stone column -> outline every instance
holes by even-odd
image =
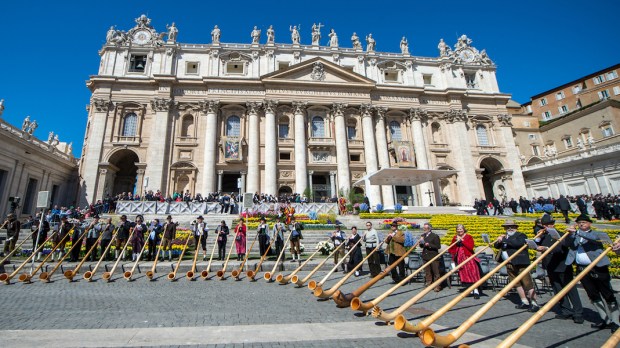
[[[382,107],[375,107],[376,115],[375,134],[377,142],[377,155],[380,168],[390,168],[390,162],[387,142],[385,120],[385,114],[388,108]],[[391,207],[395,205],[394,196],[394,186],[388,186],[385,185],[381,186],[383,202],[384,207]]]
[[[219,193],[222,189],[222,188],[223,170],[218,170],[217,173],[217,190]],[[205,192],[205,194],[212,193],[210,192]]]
[[[109,112],[113,106],[112,101],[97,98],[93,98],[90,108],[90,125],[87,132],[89,132],[84,153],[82,154],[84,159],[82,175],[84,185],[80,185],[79,205],[83,206],[90,203],[95,203],[97,199],[101,199],[103,196],[96,196],[97,185],[103,185],[103,183],[98,183],[99,174],[98,170],[99,164],[103,159],[101,158],[105,133],[107,124],[106,120]]]
[[[411,123],[414,147],[416,163],[418,169],[430,169],[426,151],[427,148],[422,128],[422,119],[427,117],[426,110],[412,108],[409,110],[409,114]],[[432,191],[430,182],[426,182],[419,185],[419,191],[422,193],[419,198],[422,206],[430,206],[431,201],[429,196],[426,192]],[[434,185],[434,192],[440,192],[440,188],[438,185]]]
[[[267,194],[277,195],[277,136],[276,107],[278,102],[274,100],[267,100],[264,102],[265,114],[265,159],[264,163],[265,173],[265,188],[264,193]]]
[[[202,111],[206,113],[206,125],[204,147],[204,154],[202,174],[202,192],[205,196],[216,191],[214,186],[215,182],[215,173],[216,157],[218,152],[217,145],[218,134],[217,115],[219,107],[219,101],[213,100],[207,100],[200,104]],[[221,175],[219,171],[217,191],[221,191]]]
[[[240,172],[241,176],[241,188],[239,189],[241,193],[242,194],[248,192],[247,190],[246,192],[246,176],[247,172],[243,171]]]
[[[360,108],[360,113],[362,117],[362,129],[363,133],[364,149],[366,168],[366,175],[378,172],[378,165],[373,122],[371,104],[362,104]],[[381,189],[379,185],[366,185],[366,193],[372,206],[381,203]]]
[[[330,198],[332,198],[335,194],[337,197],[336,184],[336,176],[337,172],[335,171],[331,171],[329,172],[330,176],[330,186],[331,194]]]
[[[138,167],[137,171],[136,186],[136,191],[141,198],[141,200],[145,192],[144,181],[144,176],[146,165],[146,163],[136,163],[137,168]]]
[[[339,103],[334,103],[332,108],[331,115],[334,120],[334,125],[335,133],[337,166],[338,184],[338,189],[344,192],[349,190],[351,186],[349,163],[349,156],[346,131],[346,126],[344,116],[344,110],[347,106],[347,104]]]
[[[259,102],[248,102],[246,105],[248,109],[248,121],[249,125],[248,140],[248,159],[247,192],[261,192],[260,183],[260,171],[259,167],[260,155],[260,133],[258,112],[263,103]]]
[[[305,114],[306,102],[293,102],[292,104],[294,112],[295,142],[294,148],[295,150],[295,189],[296,193],[302,194],[307,186],[307,158],[306,131]]]
[[[484,192],[479,192],[475,184],[472,184],[477,180],[474,160],[472,155],[468,128],[466,123],[468,119],[467,114],[462,110],[451,110],[444,115],[449,124],[452,142],[451,149],[455,155],[457,170],[459,171],[457,180],[461,198],[460,202],[462,205],[471,206],[475,198],[484,196]]]
[[[513,169],[512,180],[514,191],[514,197],[522,196],[526,196],[527,192],[526,191],[525,183],[521,169],[518,151],[513,138],[512,130],[511,115],[505,114],[501,114],[497,116],[500,124],[501,134],[506,151],[506,159],[509,166]]]
[[[310,189],[310,195],[313,196],[314,192],[313,187],[312,176],[314,173],[314,171],[308,171],[308,186]],[[309,198],[311,197],[306,197]]]
[[[153,126],[149,138],[150,139],[147,154],[146,162],[149,164],[146,169],[145,176],[149,178],[149,185],[148,190],[160,190],[166,195],[166,179],[168,173],[163,171],[169,169],[168,162],[168,156],[170,148],[170,111],[175,104],[172,99],[166,98],[156,98],[151,101],[151,107],[155,114],[153,121]]]

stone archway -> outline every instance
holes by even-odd
[[[498,196],[499,192],[495,191],[496,186],[501,179],[501,176],[504,172],[504,168],[502,164],[498,159],[491,157],[487,157],[480,162],[480,170],[482,175],[481,180],[485,199],[488,201],[492,200],[492,198],[497,197],[501,201],[503,197]]]
[[[278,197],[284,196],[288,196],[292,194],[292,188],[289,186],[281,186],[278,191]]]
[[[138,169],[136,165],[139,161],[139,157],[133,150],[123,149],[112,154],[109,159],[108,162],[113,165],[118,169],[114,176],[112,187],[112,192],[107,192],[113,195],[124,192],[131,192],[132,194],[136,192],[137,173]]]

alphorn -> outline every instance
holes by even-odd
[[[502,348],[512,347],[537,321],[541,319],[543,315],[553,308],[554,305],[556,304],[583,278],[612,250],[612,246],[610,245],[586,267],[582,271],[577,274],[573,280],[563,287],[561,291],[554,296],[515,331],[514,331],[496,347]],[[616,239],[617,243],[620,239]]]
[[[41,250],[42,250],[44,246],[56,233],[55,231],[51,236],[44,241],[36,250],[33,250],[32,254],[10,275],[6,273],[0,274],[0,280],[6,284],[10,284],[10,280]],[[30,280],[31,276],[30,274],[25,273],[20,275],[18,279],[22,282]]]
[[[176,280],[176,274],[178,270],[185,252],[187,248],[191,236],[188,236],[188,237],[181,253],[179,259],[175,268],[174,271],[169,273],[167,277],[169,279],[168,280],[172,281]]]
[[[63,256],[56,265],[49,273],[47,272],[43,272],[39,275],[39,279],[40,281],[48,283],[50,280],[52,276],[66,258],[69,257],[74,248],[77,247],[81,248],[82,241],[82,237],[86,234],[82,234],[78,239],[77,243],[72,244],[71,249],[70,247],[69,252],[64,255]],[[73,228],[69,231],[65,237],[65,238],[69,236],[70,235]]]
[[[124,275],[124,277],[127,281],[131,281],[132,280],[132,276],[137,266],[138,265],[142,255],[147,246],[147,243],[146,240],[140,252],[137,256],[136,260],[133,266],[130,271],[125,271],[123,275]]]
[[[280,273],[276,278],[276,281],[280,282],[282,284],[288,284],[292,277],[294,276],[321,250],[319,249],[312,254],[296,269],[290,274],[286,276]]]
[[[620,346],[620,329],[619,329],[614,332],[614,334],[600,347],[603,348],[613,348],[618,347],[619,344]]]
[[[117,235],[118,227],[114,230],[113,234],[114,233],[112,238],[109,243],[106,247],[99,260],[95,266],[92,271],[88,271],[84,274],[83,278],[89,281],[91,281],[93,277],[101,263],[104,258],[106,257],[109,250],[116,239]]]
[[[424,330],[446,313],[453,307],[470,294],[473,290],[478,288],[496,273],[499,271],[529,246],[523,245],[512,255],[498,265],[464,291],[430,316],[416,324],[413,324],[407,321],[404,315],[400,314],[394,321],[394,328],[397,330],[416,333]],[[543,232],[541,232],[533,238],[537,238],[541,236]]]
[[[235,241],[237,236],[239,232],[236,232],[235,235],[235,240],[231,243],[231,247],[230,248],[224,264],[223,265],[222,270],[218,271],[217,271],[216,275],[221,279],[219,280],[223,280],[225,279],[224,276],[226,271],[227,265],[229,261],[231,254],[236,243]]]
[[[457,243],[455,242],[449,246],[432,258],[423,264],[418,269],[414,271],[398,283],[376,298],[369,302],[363,302],[358,297],[351,299],[351,306],[352,310],[359,310],[364,312],[365,314],[376,306],[382,301],[399,288],[404,285],[410,283],[408,282],[412,279],[425,269],[427,265],[429,265],[433,262],[438,259],[452,247]]]
[[[351,270],[335,284],[328,290],[323,290],[321,286],[315,288],[314,293],[314,297],[324,298],[328,298],[332,296],[357,270],[363,266],[363,263],[382,247],[383,244],[392,237],[388,237],[380,243],[364,258]],[[362,239],[360,237],[359,243]],[[356,249],[354,247],[352,250]],[[361,254],[361,248],[360,251]]]
[[[377,282],[382,279],[388,274],[396,267],[418,246],[421,239],[420,239],[412,246],[400,257],[396,260],[383,271],[381,272],[366,283],[359,287],[351,293],[343,294],[340,290],[336,291],[332,297],[338,308],[345,308],[351,306],[351,301],[355,298],[359,298],[365,291],[371,287]]]
[[[311,271],[310,272],[305,278],[301,279],[296,275],[295,275],[291,278],[291,282],[295,284],[299,287],[303,287],[306,281],[307,281],[326,263],[338,250],[345,245],[342,242],[340,245],[336,246],[332,252]]]
[[[528,266],[489,301],[478,310],[456,329],[447,335],[437,335],[432,328],[428,328],[418,333],[418,336],[425,346],[444,347],[450,346],[457,340],[489,310],[499,301],[518,283],[535,268],[537,264],[543,260],[548,254],[552,252],[554,248],[561,244],[564,239],[570,234],[566,232],[561,238],[552,245],[537,259]]]
[[[162,247],[164,238],[162,237],[159,244],[159,245],[157,249],[157,253],[156,253],[154,262],[152,266],[151,270],[147,271],[146,274],[146,276],[150,279],[148,280],[153,280],[153,277],[156,271],[156,266],[158,261],[159,255],[161,252]]]
[[[308,288],[313,292],[317,289],[321,288],[322,286],[327,280],[338,268],[345,260],[355,249],[355,247],[362,241],[361,237],[353,246],[342,258],[321,280],[321,281],[317,283],[316,281],[311,280],[308,284]]]
[[[292,235],[292,230],[291,232],[287,238],[283,245],[283,247],[277,259],[271,272],[266,272],[264,275],[264,279],[268,281],[268,282],[272,282],[273,280],[273,274],[275,273],[276,269],[282,258],[286,249],[286,244],[289,243],[289,248],[290,246],[290,239]]]
[[[28,240],[28,237],[26,237],[22,242],[15,246],[15,248],[5,257],[0,261],[0,265],[3,265],[5,262],[7,260],[20,249],[23,244]],[[9,241],[5,241],[6,244]],[[34,243],[34,238],[33,241]]]
[[[207,277],[210,271],[211,266],[214,255],[215,250],[217,245],[217,240],[216,240],[212,248],[212,252],[206,269],[201,272],[201,277],[206,280]]]
[[[243,272],[243,268],[249,257],[250,252],[252,249],[258,237],[258,233],[257,233],[248,250],[246,250],[246,254],[238,270],[234,270],[231,272],[231,276],[237,280],[239,280],[239,275]]]
[[[255,281],[255,277],[259,271],[262,264],[266,258],[270,251],[273,244],[276,240],[276,238],[272,238],[272,239],[265,252],[261,257],[254,271],[250,270],[245,273],[250,281]]]
[[[198,250],[201,236],[196,244],[195,253],[194,257],[191,270],[186,273],[186,278],[191,281],[194,280],[194,276],[196,272],[196,266],[197,260],[199,253],[199,248]]]
[[[19,281],[22,282],[30,283],[31,278],[41,269],[43,265],[47,260],[52,255],[56,248],[53,248],[52,250],[43,260],[36,268],[29,273],[22,273],[18,278]],[[40,252],[46,243],[52,239],[57,233],[58,232],[54,232],[50,235],[51,236],[45,240],[39,247],[36,252]]]
[[[488,244],[486,247],[482,248],[478,251],[470,256],[454,268],[446,273],[419,293],[403,304],[395,310],[389,313],[382,310],[377,306],[373,307],[372,316],[382,320],[388,324],[392,321],[399,315],[416,303],[420,299],[433,290],[466,264],[490,247]]]
[[[76,267],[74,270],[68,270],[64,272],[64,276],[71,282],[75,276],[77,274],[84,263],[88,258],[92,252],[98,245],[99,241],[100,241],[103,234],[100,234],[100,235],[96,241],[91,247],[85,255],[82,260]],[[85,234],[87,233],[86,231]]]
[[[122,258],[125,251],[128,246],[129,242],[131,239],[133,235],[134,231],[133,227],[132,227],[128,238],[119,254],[119,255],[110,272],[104,272],[102,278],[108,282],[110,281],[119,263]]]

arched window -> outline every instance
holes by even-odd
[[[184,137],[189,137],[193,136],[194,133],[193,128],[194,130],[194,125],[193,116],[191,115],[186,115],[182,118],[181,131],[181,136]]]
[[[322,117],[318,116],[314,116],[312,119],[312,137],[320,138],[324,138],[325,136],[325,127],[324,120]]]
[[[137,115],[134,113],[130,113],[126,115],[125,116],[123,120],[122,136],[130,137],[135,136],[136,136],[137,130]]]
[[[485,126],[483,125],[477,125],[476,128],[476,133],[478,140],[478,142],[480,146],[489,146],[489,142],[487,130]]]
[[[279,121],[279,125],[278,132],[279,138],[280,138],[284,139],[289,138],[289,118],[287,117],[281,117]]]
[[[396,121],[391,121],[389,124],[389,128],[391,136],[391,140],[394,141],[400,141],[402,140],[402,136],[401,127],[400,123]]]
[[[356,139],[357,137],[356,121],[354,120],[350,120],[347,125],[347,137],[349,140]]]
[[[235,137],[239,137],[240,135],[240,118],[237,116],[233,115],[228,118],[226,124],[226,135],[228,136]]]

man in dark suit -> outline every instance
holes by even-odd
[[[590,325],[597,329],[610,328],[612,333],[616,331],[620,326],[620,310],[613,290],[611,287],[609,269],[610,261],[608,257],[604,256],[588,274],[581,279],[581,283],[590,300],[599,314],[601,322]],[[592,221],[588,215],[582,214],[575,220],[578,224],[578,229],[574,228],[566,229],[570,235],[566,238],[565,243],[569,248],[565,264],[570,267],[575,262],[578,272],[582,272],[595,258],[602,254],[604,247],[601,241],[604,233],[591,231],[591,225]]]
[[[570,203],[567,198],[563,195],[560,195],[560,196],[556,202],[556,205],[563,215],[565,220],[565,222],[567,225],[570,221],[570,220],[568,216],[568,212],[570,209]]]
[[[430,223],[426,223],[422,226],[424,232],[421,237],[421,241],[419,246],[423,248],[422,255],[422,259],[425,263],[434,257],[437,256],[441,247],[440,239],[438,235],[432,232],[432,226]],[[441,277],[439,263],[439,258],[425,267],[424,271],[425,273],[425,286],[429,286],[436,280]],[[436,286],[435,292],[441,291],[441,286]]]
[[[581,215],[587,215],[587,206],[584,198],[582,197],[584,196],[579,196],[576,202]]]

